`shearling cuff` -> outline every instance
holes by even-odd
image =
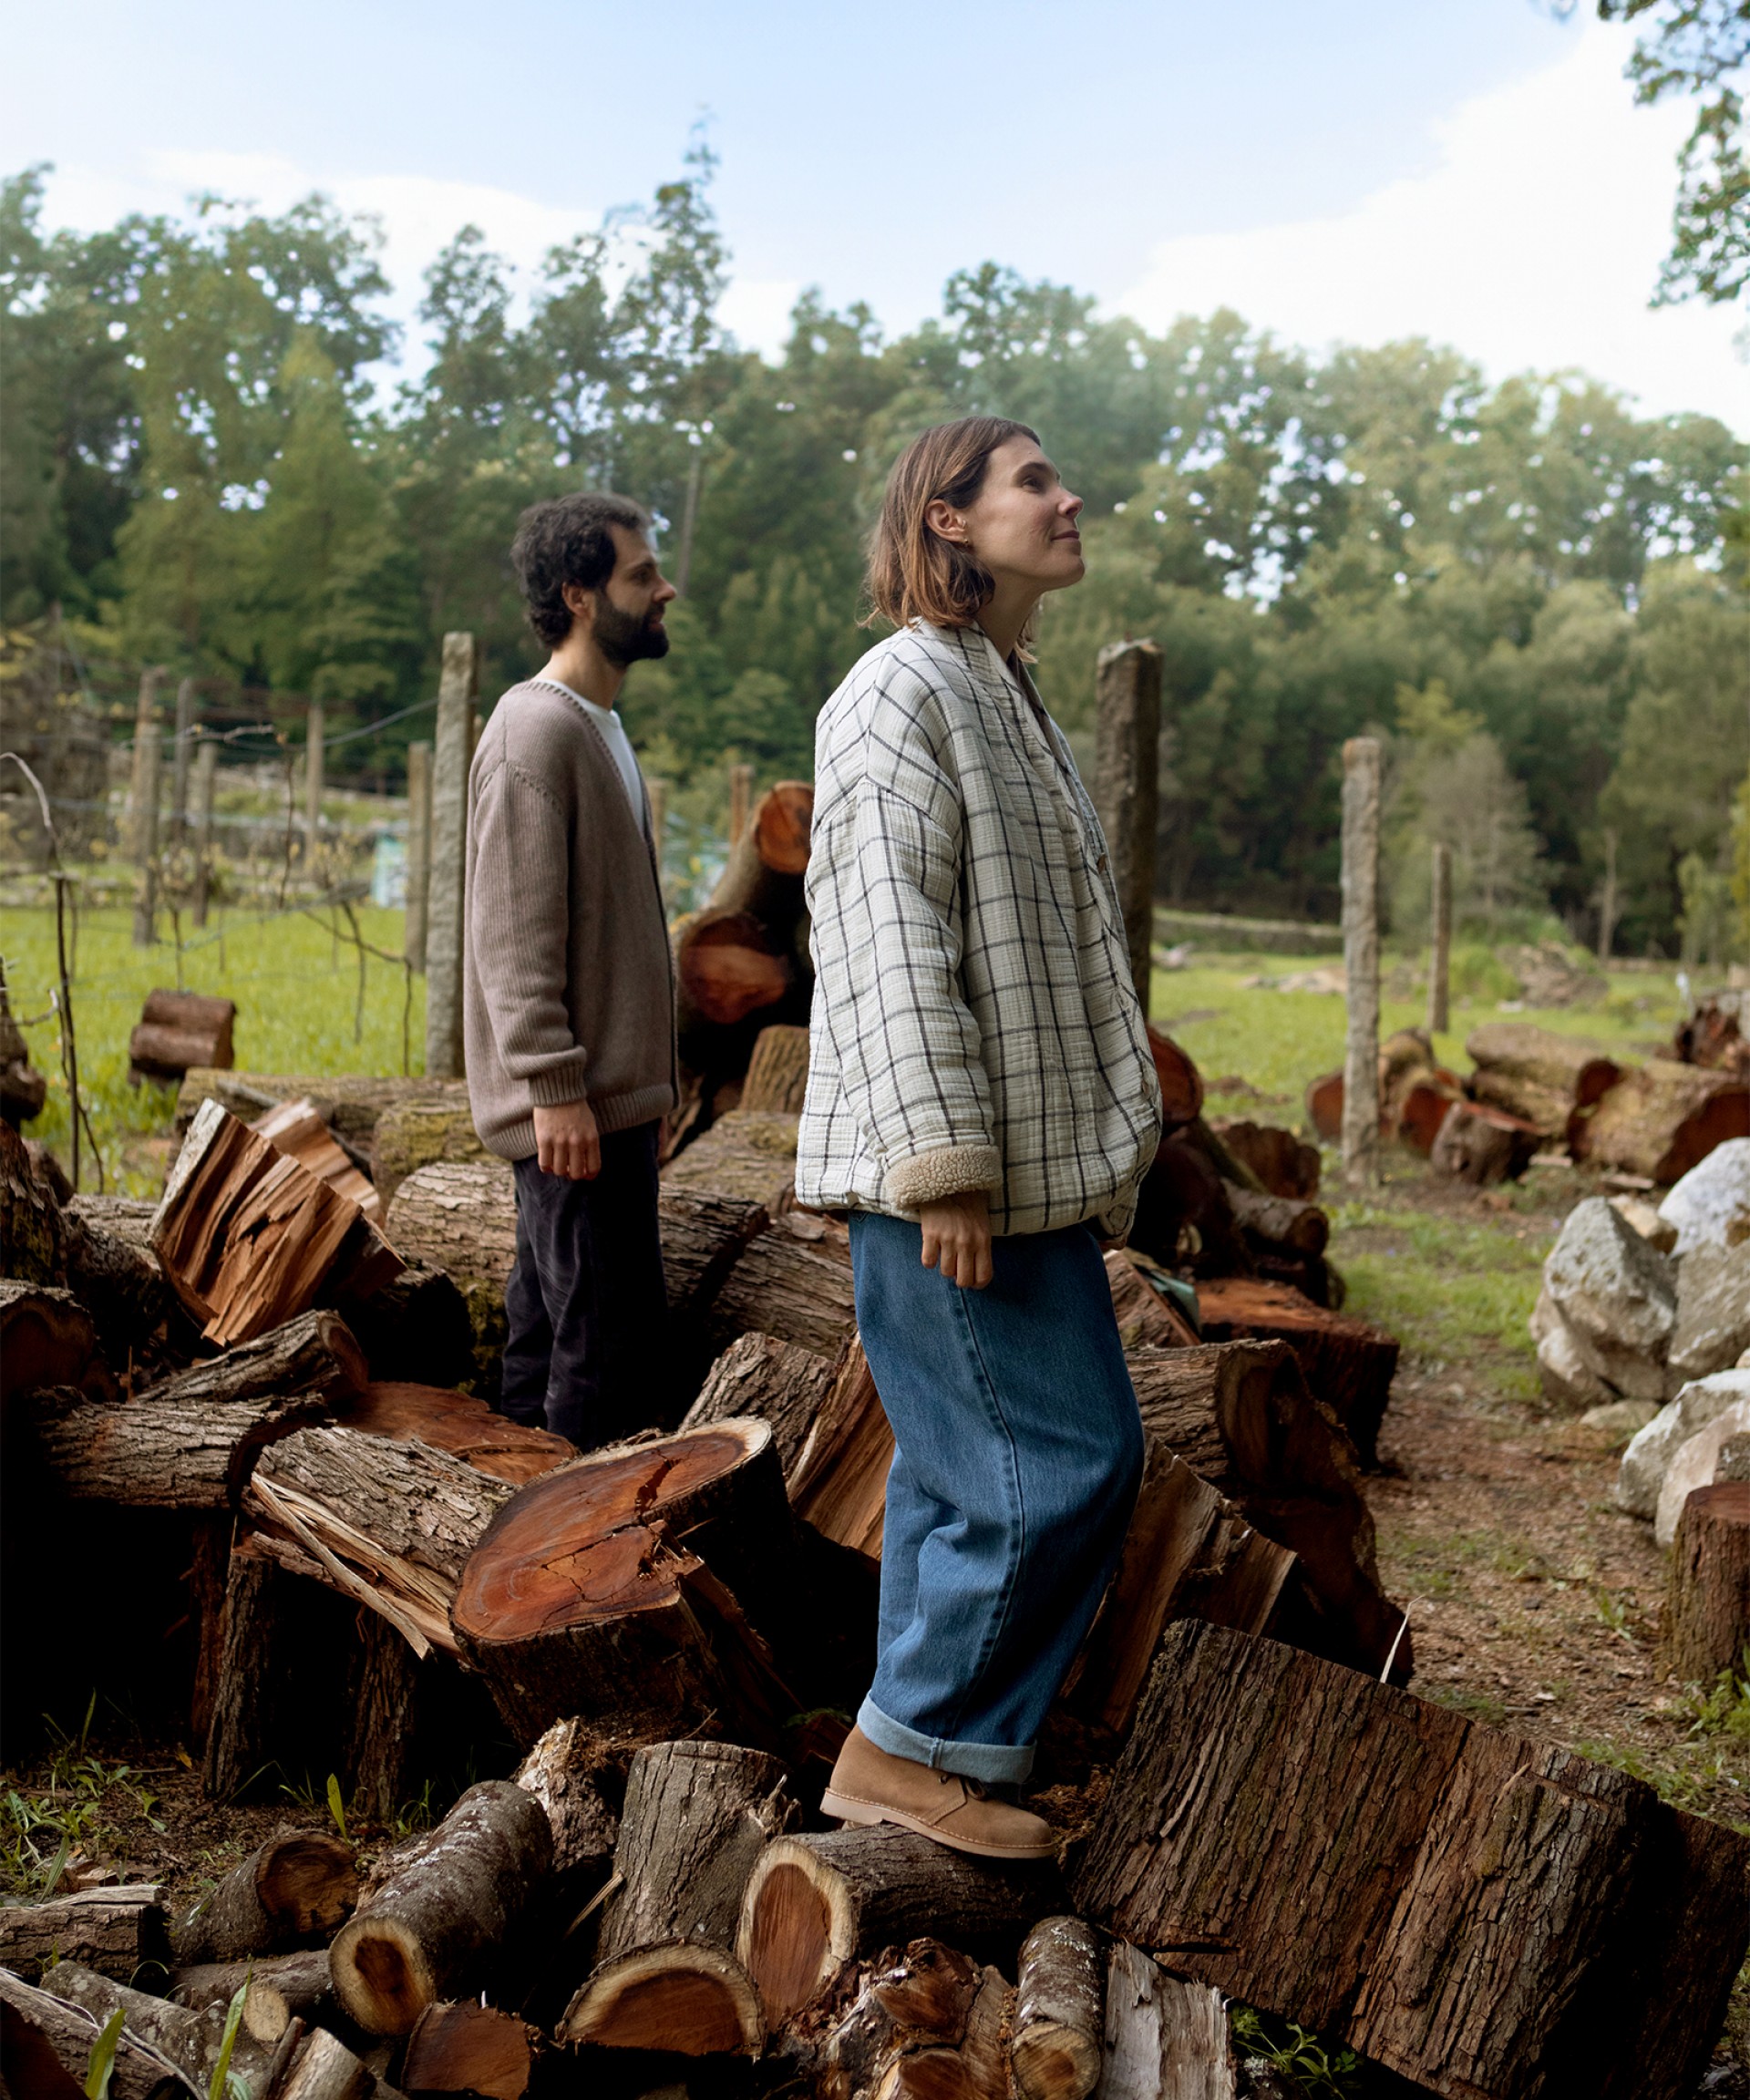
[[[887,1203],[909,1212],[961,1193],[1000,1187],[1003,1177],[1001,1156],[994,1145],[947,1146],[907,1158],[886,1170],[882,1192]]]

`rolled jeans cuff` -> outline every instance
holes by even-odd
[[[866,1737],[879,1748],[891,1755],[989,1784],[1022,1783],[1029,1776],[1035,1758],[1034,1745],[1014,1746],[931,1738],[890,1718],[866,1697],[857,1715],[857,1724]]]

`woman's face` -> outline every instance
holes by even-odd
[[[926,521],[944,537],[970,546],[1000,585],[1010,582],[1042,592],[1079,582],[1086,571],[1077,523],[1084,500],[1065,488],[1055,466],[1031,438],[1014,436],[991,454],[983,488],[973,504],[961,510],[939,499],[927,507]]]

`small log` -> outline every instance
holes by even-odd
[[[877,1561],[880,1555],[886,1480],[895,1443],[860,1343],[853,1337],[838,1364],[831,1388],[795,1463],[791,1477],[791,1501],[797,1516],[833,1543]]]
[[[1344,1091],[1343,1075],[1340,1071],[1318,1076],[1308,1084],[1304,1098],[1307,1121],[1323,1144],[1336,1144],[1341,1135]]]
[[[514,2014],[469,2001],[435,2003],[424,2011],[407,2040],[400,2073],[400,2086],[408,2095],[469,2094],[480,2100],[522,2100],[532,2074],[534,2033]]]
[[[1481,1188],[1520,1178],[1545,1138],[1538,1126],[1501,1108],[1483,1102],[1454,1100],[1446,1107],[1428,1156],[1436,1173]]]
[[[283,1101],[306,1097],[315,1103],[336,1137],[368,1153],[379,1118],[393,1106],[409,1100],[467,1100],[466,1083],[431,1078],[363,1075],[279,1075],[192,1067],[179,1092],[175,1125],[179,1136],[188,1131],[199,1108],[207,1100],[216,1100],[243,1119]]]
[[[465,1095],[411,1099],[389,1105],[377,1120],[371,1139],[372,1177],[384,1206],[388,1206],[404,1180],[420,1168],[438,1162],[481,1161],[490,1157],[474,1127],[471,1107]]]
[[[1745,1648],[1750,1642],[1750,1479],[1717,1479],[1714,1484],[1693,1488],[1684,1502],[1673,1541],[1661,1641],[1662,1667],[1682,1681],[1710,1687],[1722,1671],[1743,1671]]]
[[[413,1439],[450,1455],[499,1480],[519,1486],[573,1458],[576,1450],[567,1438],[506,1419],[479,1400],[461,1393],[414,1384],[373,1381],[345,1412],[343,1426],[349,1430],[402,1441]]]
[[[575,1717],[556,1722],[537,1740],[515,1775],[515,1782],[540,1800],[547,1812],[553,1837],[554,1873],[564,1875],[610,1861],[615,1847],[632,1754],[643,1745],[635,1735],[592,1727]]]
[[[405,1259],[438,1268],[451,1279],[466,1305],[476,1382],[485,1378],[493,1392],[507,1331],[503,1292],[516,1259],[516,1211],[513,1173],[509,1162],[494,1159],[435,1162],[416,1170],[399,1184],[388,1210],[384,1231]]]
[[[176,1970],[169,1995],[171,2003],[198,2010],[211,2006],[228,2007],[239,1989],[245,1992],[242,2026],[256,2042],[271,2046],[280,2042],[295,2018],[308,2024],[324,2024],[337,2014],[326,1948],[315,1948],[275,1957],[209,1963]]]
[[[1364,1321],[1315,1305],[1302,1293],[1282,1284],[1242,1279],[1220,1279],[1199,1287],[1199,1301],[1202,1337],[1209,1343],[1248,1339],[1279,1339],[1293,1348],[1312,1394],[1329,1406],[1348,1431],[1364,1465],[1374,1461],[1378,1435],[1399,1359],[1400,1344],[1395,1336]]]
[[[26,1982],[0,1967],[0,2062],[13,2094],[33,2100],[83,2100],[90,2053],[106,2022],[92,2012]],[[124,2025],[120,2032],[108,2089],[109,2100],[181,2100],[187,2089],[177,2061]],[[57,2069],[67,2084],[57,2082]]]
[[[1689,1066],[1661,1056],[1622,1077],[1588,1115],[1576,1117],[1569,1140],[1576,1160],[1642,1176],[1660,1185],[1673,1184],[1723,1141],[1750,1135],[1750,1086],[1733,1073]]]
[[[171,1943],[179,1968],[232,1961],[286,1952],[333,1932],[356,1902],[359,1885],[354,1852],[349,1843],[327,1833],[304,1830],[271,1838],[232,1870],[171,1927]]]
[[[796,1566],[792,1524],[772,1434],[764,1423],[729,1419],[701,1430],[595,1451],[520,1489],[500,1510],[466,1563],[450,1619],[462,1658],[486,1680],[504,1720],[520,1741],[531,1742],[557,1719],[571,1715],[646,1732],[647,1741],[695,1732],[713,1713],[770,1741],[787,1696],[742,1611],[768,1624],[784,1622],[795,1604]]]
[[[168,1961],[170,1947],[162,1887],[155,1882],[93,1888],[44,1902],[0,1906],[0,1965],[32,1979],[57,1960],[73,1961],[119,1981],[130,1981],[143,1964]]]
[[[709,901],[716,909],[750,911],[773,927],[795,917],[802,908],[801,879],[808,863],[815,793],[812,784],[795,780],[777,783],[760,797],[751,821],[736,839]]]
[[[837,1358],[855,1330],[854,1289],[848,1244],[830,1233],[816,1239],[798,1237],[797,1229],[818,1223],[798,1214],[779,1220],[775,1229],[752,1240],[727,1276],[711,1309],[710,1325],[721,1347],[742,1333],[757,1330],[812,1350],[829,1360]]]
[[[95,1400],[113,1397],[115,1384],[98,1349],[97,1334],[91,1317],[70,1291],[13,1278],[0,1279],[0,1365],[4,1365],[4,1394],[8,1403],[48,1387],[72,1388]]]
[[[126,2031],[169,2059],[195,2082],[199,2091],[206,2092],[222,2049],[227,2013],[218,2005],[192,2011],[130,1988],[75,1961],[63,1960],[46,1971],[42,1990],[92,2016],[100,2025],[119,2010]],[[240,2032],[232,2044],[230,2067],[253,2088],[264,2088],[268,2057],[259,2043]]]
[[[332,1311],[312,1310],[265,1333],[148,1387],[137,1396],[140,1402],[194,1406],[233,1404],[269,1398],[310,1398],[336,1413],[351,1407],[366,1385],[368,1374],[365,1356],[346,1323]]]
[[[1329,1218],[1315,1203],[1257,1193],[1229,1182],[1225,1190],[1236,1222],[1251,1241],[1266,1249],[1285,1249],[1300,1255],[1323,1255],[1329,1238]]]
[[[330,1951],[335,1993],[347,2015],[369,2033],[393,2036],[409,2033],[428,2006],[471,1990],[508,1935],[543,1890],[552,1862],[552,1837],[545,1812],[533,1796],[507,1781],[486,1781],[468,1790],[439,1825],[395,1863],[386,1879],[370,1894],[337,1936]]]
[[[284,1155],[295,1158],[318,1179],[357,1204],[368,1220],[379,1220],[384,1206],[376,1187],[336,1139],[314,1103],[304,1097],[279,1104],[253,1121],[251,1127]]]
[[[0,1277],[59,1287],[65,1280],[65,1226],[61,1210],[34,1172],[25,1144],[10,1123],[0,1117]]]
[[[752,1331],[740,1336],[716,1361],[680,1426],[684,1430],[701,1427],[728,1417],[753,1417],[769,1424],[787,1479],[793,1477],[797,1463],[835,1385],[836,1367],[814,1351]]]
[[[793,1825],[798,1814],[777,1759],[731,1745],[683,1740],[639,1751],[632,1761],[614,1865],[616,1889],[603,1911],[594,1972],[575,1995],[558,2030],[561,2040],[620,2047],[664,2048],[688,2055],[758,2054],[765,2037],[758,2000],[732,1952],[741,1902],[751,1870],[768,1841]]]
[[[1225,1998],[1221,1991],[1170,1974],[1138,1949],[1121,1940],[1112,1945],[1106,1979],[1104,2100],[1238,2100],[1240,2088],[1230,2043]]]
[[[1173,1040],[1151,1025],[1148,1029],[1148,1042],[1161,1091],[1164,1130],[1169,1133],[1199,1118],[1205,1100],[1201,1077],[1193,1061]]]
[[[701,1024],[729,1027],[753,1014],[780,1004],[796,981],[796,967],[788,945],[749,911],[706,909],[693,915],[675,939],[675,964],[678,1019],[681,1033],[685,1035]]]
[[[196,1405],[140,1399],[129,1403],[95,1402],[67,1389],[47,1389],[33,1401],[35,1449],[49,1475],[69,1498],[142,1508],[215,1511],[236,1508],[253,1468],[265,1450],[323,1417],[323,1404],[310,1397]]]
[[[335,2033],[318,2026],[304,2036],[292,2059],[284,2078],[271,2100],[392,2100],[392,2089],[379,2082],[369,2068]]]
[[[1424,1157],[1430,1157],[1451,1109],[1464,1099],[1457,1086],[1443,1077],[1418,1080],[1405,1089],[1399,1106],[1395,1137]]]
[[[757,1038],[742,1089],[739,1107],[744,1111],[800,1116],[804,1104],[809,1061],[808,1030],[803,1026],[776,1025],[764,1028]]]
[[[974,1951],[1012,1953],[1031,1926],[1061,1907],[1062,1886],[1054,1868],[1004,1866],[959,1853],[901,1827],[880,1826],[775,1838],[755,1865],[744,1897],[736,1940],[737,1958],[757,1984],[769,2031],[777,2031],[836,1981],[860,1956],[930,1933]]]
[[[1593,1107],[1621,1079],[1622,1070],[1601,1045],[1523,1023],[1501,1022],[1480,1025],[1467,1038],[1466,1050],[1477,1068],[1468,1084],[1473,1097],[1535,1125],[1544,1138],[1564,1138],[1574,1113]]]
[[[1308,1144],[1290,1130],[1240,1118],[1213,1118],[1209,1126],[1232,1155],[1253,1175],[1263,1190],[1270,1195],[1311,1202],[1318,1197],[1322,1159],[1317,1148]]]
[[[1099,2082],[1103,2066],[1106,1984],[1104,1951],[1096,1933],[1080,1918],[1062,1916],[1044,1920],[1030,1931],[1020,1952],[1010,2058],[1016,2088],[1025,2100],[1086,2100]]]

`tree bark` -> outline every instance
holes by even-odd
[[[1436,1173],[1479,1188],[1519,1178],[1544,1140],[1539,1126],[1499,1107],[1465,1100],[1455,1100],[1446,1106],[1429,1151],[1430,1163]]]
[[[616,1890],[603,1911],[594,1972],[574,1997],[558,2031],[562,2041],[624,2047],[664,2047],[686,2054],[758,2054],[765,2036],[758,2000],[732,1952],[740,1908],[749,1874],[768,1840],[793,1826],[798,1814],[781,1763],[761,1753],[718,1743],[683,1740],[640,1750],[632,1761],[614,1862]]]
[[[499,1480],[518,1487],[575,1457],[575,1447],[564,1437],[510,1420],[476,1398],[452,1390],[397,1382],[372,1383],[345,1413],[342,1427],[401,1442],[414,1438]]]
[[[105,2023],[94,2013],[28,1983],[0,1968],[0,2049],[4,2049],[6,2074],[15,2093],[28,2095],[34,2100],[83,2100],[88,2057]],[[119,2037],[108,2089],[110,2100],[181,2100],[187,2090],[178,2077],[178,2062],[123,2026]],[[55,2066],[65,2074],[67,2085],[56,2085]]]
[[[46,1388],[75,1389],[95,1401],[111,1398],[115,1384],[98,1351],[94,1323],[84,1307],[69,1291],[7,1277],[0,1280],[0,1357],[5,1363],[5,1394],[9,1404]]]
[[[1199,1287],[1202,1335],[1209,1343],[1256,1339],[1281,1339],[1295,1352],[1310,1391],[1331,1409],[1347,1431],[1364,1464],[1372,1464],[1400,1354],[1397,1338],[1366,1322],[1317,1306],[1297,1291],[1281,1284],[1241,1279],[1220,1279]]]
[[[1153,641],[1119,641],[1102,648],[1096,661],[1096,742],[1093,795],[1107,848],[1110,877],[1122,914],[1132,979],[1146,1020],[1149,1007],[1158,797],[1158,755],[1161,703],[1161,653]]]
[[[799,1116],[804,1105],[809,1061],[808,1030],[803,1026],[774,1025],[762,1030],[757,1038],[738,1104],[743,1110]]]
[[[179,1092],[175,1125],[178,1135],[186,1133],[203,1101],[214,1099],[245,1119],[277,1102],[307,1096],[316,1105],[338,1137],[368,1152],[379,1117],[392,1106],[411,1099],[466,1099],[466,1083],[427,1077],[387,1076],[351,1074],[319,1076],[233,1072],[198,1067],[191,1069]]]
[[[401,2085],[408,2095],[467,2093],[484,2100],[520,2100],[528,2088],[533,2064],[532,2031],[512,2013],[471,2002],[435,2003],[425,2011],[408,2039],[399,2075]]]
[[[1106,1961],[1100,1939],[1085,1921],[1072,1915],[1045,1919],[1033,1928],[1020,1951],[1010,2057],[1015,2086],[1024,2100],[1086,2100],[1099,2082],[1104,2058]]]
[[[90,2014],[100,2025],[119,2010],[123,2014],[124,2029],[175,2063],[205,2092],[221,2051],[226,2015],[222,2008],[211,2006],[195,2012],[130,1988],[75,1961],[62,1961],[46,1970],[42,1987],[47,1993]],[[268,2054],[251,2037],[240,2033],[233,2043],[230,2066],[255,2088],[263,2087]]]
[[[85,1199],[77,1199],[65,1215],[67,1284],[93,1318],[106,1358],[124,1367],[135,1359],[135,1385],[145,1383],[140,1367],[163,1357],[168,1347],[193,1342],[180,1305],[151,1252],[85,1213]]]
[[[1446,1033],[1449,1026],[1449,994],[1452,924],[1452,849],[1448,843],[1435,843],[1431,856],[1431,945],[1426,1011],[1426,1028],[1431,1036]]]
[[[0,1117],[0,1277],[59,1287],[65,1275],[65,1229],[61,1211],[34,1173],[22,1138],[8,1122]]]
[[[126,1982],[146,1963],[166,1961],[170,1949],[162,1887],[155,1882],[88,1889],[74,1895],[37,1903],[0,1907],[0,1965],[33,1979],[56,1960],[73,1961]]]
[[[552,1864],[552,1837],[545,1812],[534,1796],[508,1781],[487,1781],[468,1790],[445,1818],[365,1899],[332,1944],[331,1965],[336,1994],[345,2012],[368,2033],[382,2035],[407,2034],[428,2006],[473,1989],[515,1924],[541,1895]]]
[[[475,1130],[470,1106],[464,1096],[415,1099],[389,1105],[376,1122],[372,1145],[373,1179],[385,1207],[391,1203],[401,1184],[413,1173],[431,1164],[484,1160],[491,1156]]]
[[[810,783],[790,781],[777,783],[759,798],[751,820],[735,841],[709,901],[713,910],[749,913],[776,934],[788,935],[803,908],[802,880],[809,856],[814,789]]]
[[[333,1932],[357,1899],[359,1883],[353,1848],[347,1842],[322,1831],[303,1831],[273,1838],[235,1868],[171,1928],[171,1943],[179,1967],[243,1961],[252,1957],[284,1953]]]
[[[609,1861],[615,1848],[632,1755],[643,1745],[635,1735],[592,1727],[579,1719],[556,1721],[535,1743],[515,1775],[516,1783],[540,1801],[548,1815],[553,1836],[555,1874],[567,1875]]]
[[[434,744],[426,946],[427,987],[426,1072],[449,1080],[463,1076],[463,989],[464,896],[468,810],[468,784],[472,747],[472,716],[478,696],[481,652],[473,633],[458,631],[444,633]]]
[[[798,1117],[741,1107],[719,1115],[709,1128],[664,1170],[664,1189],[703,1191],[717,1198],[734,1197],[759,1204],[773,1218],[793,1199]]]
[[[41,1461],[65,1494],[76,1500],[96,1500],[134,1507],[215,1511],[237,1508],[252,1471],[266,1449],[321,1419],[324,1410],[319,1400],[305,1398],[193,1405],[141,1400],[126,1403],[94,1402],[65,1389],[48,1389],[35,1397],[35,1442]]]
[[[170,1997],[173,2003],[199,2010],[213,2004],[227,2009],[237,1990],[245,1989],[242,2027],[258,2043],[268,2045],[279,2043],[294,2018],[319,2024],[335,2016],[338,2009],[333,1992],[328,1952],[325,1946],[264,1959],[251,1958],[180,1968],[174,1974]]]
[[[199,1406],[270,1399],[309,1398],[335,1412],[351,1407],[367,1385],[368,1373],[365,1356],[346,1323],[332,1311],[312,1310],[263,1334],[147,1387],[137,1398],[141,1403]]]
[[[1724,1480],[1693,1489],[1685,1500],[1673,1541],[1662,1636],[1662,1666],[1682,1681],[1711,1686],[1721,1671],[1744,1669],[1744,1652],[1750,1640],[1750,1480]]]
[[[797,1213],[777,1221],[773,1230],[751,1240],[728,1275],[711,1307],[710,1326],[722,1347],[742,1333],[758,1330],[835,1361],[855,1331],[854,1289],[848,1244],[829,1231],[817,1240],[798,1237],[796,1230],[820,1222]]]
[[[861,1345],[853,1335],[839,1362],[830,1389],[794,1465],[790,1498],[797,1516],[833,1543],[878,1562],[880,1557],[887,1474],[893,1457],[894,1441]]]
[[[728,1417],[753,1417],[769,1425],[787,1480],[792,1480],[798,1459],[834,1387],[837,1368],[815,1352],[755,1331],[742,1334],[716,1361],[680,1426],[685,1430],[701,1427]]]
[[[1282,1645],[1188,1621],[1172,1629],[1072,1885],[1087,1916],[1201,1982],[1340,2041],[1449,2100],[1500,2099],[1560,2087],[1609,2100],[1676,2100],[1693,2092],[1745,1949],[1750,1839],[1670,1809],[1645,1784],[1553,1745],[1507,1735]]]
[[[1576,1160],[1645,1176],[1660,1185],[1673,1184],[1723,1141],[1750,1135],[1750,1089],[1731,1073],[1685,1065],[1662,1056],[1626,1075],[1588,1115],[1577,1116],[1569,1139]]]
[[[348,1657],[347,1729],[345,1760],[350,1797],[365,1816],[389,1825],[411,1791],[409,1781],[417,1726],[421,1662],[398,1630],[379,1612],[359,1606],[355,1646]]]
[[[516,1214],[513,1173],[508,1162],[495,1159],[438,1162],[417,1169],[398,1185],[384,1230],[403,1257],[436,1267],[452,1278],[467,1306],[476,1381],[488,1380],[488,1390],[496,1390],[497,1368],[507,1335],[503,1292],[516,1260]]]
[[[1380,1112],[1378,1080],[1379,1020],[1379,962],[1378,882],[1381,749],[1376,737],[1347,738],[1343,747],[1342,891],[1346,1018],[1344,1086],[1341,1140],[1344,1175],[1353,1185],[1372,1186],[1377,1182]]]
[[[1101,2100],[1236,2100],[1240,2089],[1230,2047],[1225,1999],[1219,1990],[1170,1974],[1136,1947],[1120,1940],[1110,1949],[1106,1985],[1105,2072]]]
[[[246,1534],[232,1550],[218,1643],[218,1661],[203,1765],[203,1789],[211,1799],[231,1800],[252,1783],[277,1782],[280,1767],[335,1770],[340,1751],[336,1722],[345,1694],[344,1656],[356,1606],[336,1597],[322,1580],[320,1565],[301,1553],[288,1553],[293,1569],[273,1559],[280,1542]]]
[[[524,1488],[499,1512],[467,1563],[450,1618],[462,1658],[486,1680],[508,1727],[525,1744],[567,1715],[644,1732],[646,1741],[693,1733],[714,1713],[728,1733],[746,1726],[760,1743],[771,1740],[786,1697],[759,1640],[747,1624],[784,1624],[796,1604],[795,1539],[775,1444],[763,1422],[727,1420],[701,1430],[593,1452]]]
[[[768,2029],[775,2032],[816,1998],[860,1956],[928,1934],[972,1950],[1013,1954],[1030,1926],[1062,1908],[1062,1886],[1049,1868],[1004,1866],[951,1850],[923,1837],[893,1826],[776,1838],[756,1863],[742,1903],[736,1954],[758,1989]]]
[[[1255,1266],[1228,1197],[1228,1184],[1198,1137],[1203,1127],[1195,1119],[1170,1132],[1159,1148],[1139,1189],[1137,1214],[1130,1236],[1131,1245],[1170,1270],[1189,1269],[1199,1278],[1251,1274]]]
[[[318,2026],[306,2034],[292,2060],[287,2074],[272,2100],[389,2100],[391,2091],[332,2033]]]
[[[703,1316],[749,1241],[767,1230],[770,1220],[762,1200],[736,1193],[726,1194],[705,1187],[694,1187],[665,1175],[659,1191],[659,1222],[670,1312],[691,1317]]]

